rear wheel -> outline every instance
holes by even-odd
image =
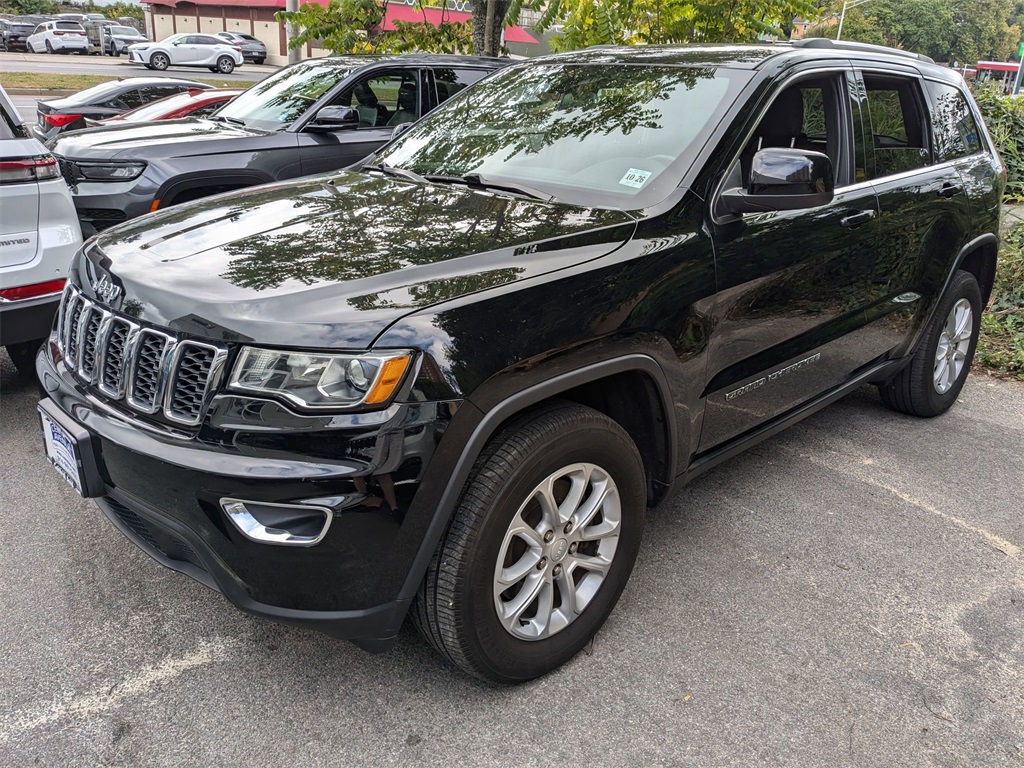
[[[6,349],[20,377],[28,379],[35,377],[35,358],[44,340],[32,340],[34,341],[23,342],[7,345]]]
[[[50,41],[46,39],[45,44],[45,48],[47,53],[49,54],[53,54],[54,50]]]
[[[638,450],[626,432],[606,415],[574,403],[549,407],[514,421],[493,439],[477,462],[444,539],[439,543],[412,610],[414,624],[437,650],[470,675],[493,682],[520,682],[543,675],[569,660],[593,638],[613,608],[630,575],[639,547],[646,505],[645,476]]]
[[[956,400],[965,382],[971,366],[978,339],[982,309],[980,289],[974,275],[963,270],[958,270],[927,327],[909,364],[887,383],[879,387],[882,400],[888,407],[901,412],[924,417],[933,417],[946,411]]]
[[[217,61],[217,65],[216,70],[222,74],[230,74],[235,69],[235,63],[231,57],[227,56],[221,56]]]
[[[253,61],[254,64],[260,65],[264,64],[265,60],[265,58],[254,58]]]
[[[150,64],[153,69],[160,71],[166,70],[170,63],[169,58],[166,54],[158,52],[151,55]]]

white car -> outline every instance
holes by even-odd
[[[140,64],[150,69],[165,70],[170,66],[206,67],[212,71],[227,75],[243,63],[243,55],[238,47],[223,39],[210,35],[201,34],[179,33],[155,43],[138,43],[128,47],[129,63]]]
[[[5,346],[18,371],[26,375],[34,370],[35,353],[50,331],[72,258],[82,243],[82,232],[71,194],[55,159],[40,142],[30,136],[6,93],[0,86],[0,206],[4,214],[0,217],[0,345]]]
[[[82,54],[87,52],[88,40],[84,29],[80,23],[67,20],[56,20],[40,23],[26,40],[28,51],[32,53],[61,53],[76,52]]]

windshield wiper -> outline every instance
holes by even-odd
[[[445,183],[464,183],[468,187],[474,189],[490,189],[504,191],[547,202],[554,201],[554,196],[532,187],[518,183],[485,179],[480,173],[471,173],[461,176],[453,175],[433,174],[425,176],[426,181]]]
[[[375,164],[364,164],[360,170],[377,171],[392,176],[420,183],[424,183],[428,180],[424,177],[414,172],[401,168],[394,167],[382,162]]]
[[[214,121],[221,121],[245,127],[246,124],[242,119],[220,115],[210,115],[207,119]]]

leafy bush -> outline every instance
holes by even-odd
[[[997,274],[990,304],[982,318],[982,331],[977,354],[979,363],[1024,381],[1024,224],[1020,224],[1006,234],[1004,246],[1000,252]]]
[[[995,86],[988,84],[976,88],[975,95],[989,131],[1006,166],[1008,174],[1007,197],[1024,199],[1024,96],[1015,97],[1003,96]]]

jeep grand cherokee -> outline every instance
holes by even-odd
[[[528,680],[563,664],[587,643],[613,609],[638,555],[645,512],[695,476],[865,383],[876,384],[889,407],[920,416],[936,416],[953,405],[968,373],[995,266],[1003,169],[960,77],[919,57],[884,49],[815,41],[795,45],[603,49],[554,56],[514,66],[468,89],[354,170],[251,189],[171,209],[109,230],[85,246],[73,266],[53,335],[36,366],[47,394],[40,406],[48,456],[77,490],[96,501],[115,527],[160,563],[192,576],[249,612],[319,629],[374,651],[389,647],[407,614],[436,649],[466,672],[495,682]]]

